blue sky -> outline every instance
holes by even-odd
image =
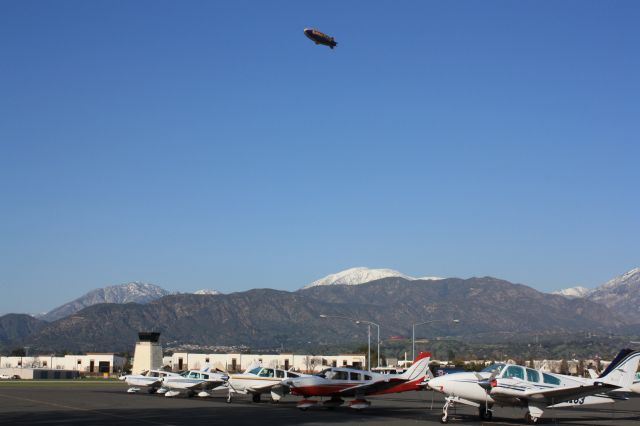
[[[390,267],[408,274],[465,277],[492,275],[547,291],[574,285],[595,286],[640,264],[640,171],[640,58],[638,54],[640,3],[632,1],[478,2],[474,1],[334,2],[3,1],[0,5],[0,259],[1,311],[37,312],[49,309],[94,288],[140,279],[183,292],[209,287],[228,292],[264,287],[292,290],[330,273],[355,266]],[[312,44],[301,31],[311,26],[335,36],[339,44],[335,50]]]

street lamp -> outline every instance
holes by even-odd
[[[432,320],[418,323],[414,323],[412,326],[412,356],[414,361],[415,359],[415,327],[421,325],[439,322],[451,322],[455,324],[459,323],[460,321],[459,319],[447,320],[442,320],[438,319],[436,320]]]
[[[377,327],[377,366],[379,369],[380,365],[380,325],[373,322],[364,320],[358,320],[357,323],[365,323],[369,325],[369,337],[370,335],[370,325],[373,325]]]
[[[371,370],[371,347],[370,343],[371,335],[371,331],[370,326],[374,324],[377,328],[377,332],[378,342],[377,346],[378,350],[378,367],[380,364],[380,325],[370,321],[360,320],[346,316],[330,315],[321,314],[320,317],[323,318],[334,318],[345,319],[353,321],[357,324],[364,323],[368,325],[368,367],[367,365],[368,370]]]

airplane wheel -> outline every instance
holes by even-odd
[[[256,403],[260,402],[261,398],[261,395],[259,394],[253,394],[252,399],[253,402]]]
[[[187,392],[186,396],[189,398],[193,397],[196,394],[192,391],[188,391],[190,392]]]
[[[479,416],[481,419],[482,420],[490,421],[492,418],[492,412],[486,408],[484,407],[480,407],[479,410]]]
[[[231,403],[232,401],[231,395],[228,395],[227,400],[226,398],[226,403]]]
[[[445,414],[443,414],[441,418],[440,422],[444,424],[448,423],[448,416]]]
[[[530,413],[528,411],[525,415],[525,421],[529,424],[537,424],[539,419],[535,417],[532,417]]]
[[[157,392],[157,389],[153,388],[149,388],[148,391],[149,394],[153,394]]]

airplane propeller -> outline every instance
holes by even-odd
[[[483,419],[490,420],[492,416],[492,412],[489,408],[488,397],[491,392],[492,388],[497,387],[497,381],[496,377],[499,372],[495,370],[489,378],[485,378],[477,372],[473,373],[478,380],[478,385],[485,390],[484,417],[482,414],[482,406],[480,409],[480,414]]]

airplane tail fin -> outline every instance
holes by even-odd
[[[405,372],[399,376],[400,378],[411,381],[425,376],[426,375],[432,376],[429,367],[431,352],[422,352],[415,358],[414,362],[410,368]]]
[[[605,370],[598,378],[600,382],[624,388],[631,386],[635,377],[640,361],[640,351],[634,351],[630,349],[623,349]]]

